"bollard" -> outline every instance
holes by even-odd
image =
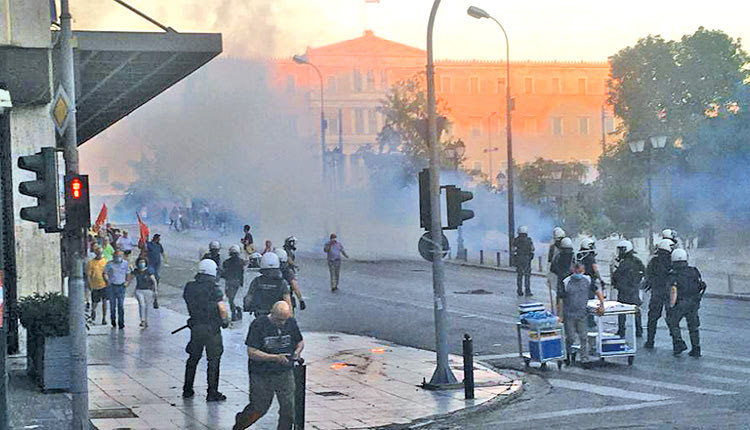
[[[482,265],[484,264],[484,251],[482,250],[480,250],[480,260],[479,264]]]
[[[542,256],[538,256],[538,270],[539,272],[543,272],[543,269]]]
[[[465,395],[465,399],[474,399],[474,389],[473,356],[473,341],[469,334],[464,334],[463,347],[463,360],[464,380],[463,380]]]
[[[462,255],[463,257],[464,262],[468,262],[468,250],[464,248]]]
[[[295,383],[295,419],[294,430],[304,430],[305,422],[305,407],[306,375],[306,366],[304,363],[304,359],[299,358],[293,368],[293,371]]]
[[[731,274],[727,274],[728,284],[728,291],[731,295],[732,294],[734,293],[732,280],[732,276]]]
[[[500,252],[497,252],[496,255],[496,263],[497,267],[501,267],[501,256]]]

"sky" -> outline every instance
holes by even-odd
[[[496,60],[504,57],[505,45],[501,30],[490,20],[477,20],[468,16],[465,11],[471,4],[483,8],[503,24],[510,40],[511,60],[568,60],[605,61],[611,55],[649,34],[659,34],[670,40],[695,31],[699,26],[721,30],[735,38],[750,39],[750,27],[746,24],[750,11],[750,1],[703,2],[630,0],[626,2],[607,2],[600,0],[547,0],[504,2],[493,0],[443,0],[437,15],[435,30],[435,58]],[[382,0],[377,4],[365,4],[364,0],[158,0],[125,0],[156,20],[181,32],[223,32],[225,55],[240,57],[284,57],[303,52],[307,46],[319,46],[360,36],[365,28],[373,30],[378,36],[424,49],[426,28],[432,0]],[[75,29],[161,31],[111,0],[70,0]]]

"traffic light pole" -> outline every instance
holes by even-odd
[[[440,0],[434,0],[428,23],[427,36],[427,64],[426,68],[428,103],[428,114],[429,158],[431,225],[431,234],[434,256],[432,262],[433,275],[434,311],[436,338],[436,344],[437,366],[431,378],[429,385],[435,388],[456,383],[456,379],[451,370],[449,364],[447,334],[447,315],[445,291],[445,277],[442,244],[442,221],[440,207],[440,185],[439,181],[440,153],[437,131],[436,103],[434,81],[433,44],[433,26]]]
[[[89,430],[87,360],[87,344],[85,320],[83,269],[85,254],[85,236],[82,228],[66,230],[63,234],[63,264],[67,265],[68,284],[70,331],[72,342],[71,355],[72,359],[71,380],[72,407],[73,419],[71,428],[75,430]],[[69,8],[69,0],[61,0],[61,31],[60,44],[61,70],[61,83],[70,100],[70,111],[67,126],[63,138],[64,144],[63,149],[67,175],[79,173],[77,142],[75,74],[72,41],[72,20]]]

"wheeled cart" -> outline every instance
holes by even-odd
[[[589,331],[588,336],[589,349],[591,357],[597,357],[603,362],[607,357],[626,357],[629,365],[633,364],[636,353],[636,327],[635,318],[638,306],[611,301],[605,301],[603,315],[597,315],[595,310],[598,305],[598,300],[590,300],[587,311],[595,317],[596,331]],[[618,321],[623,316],[625,321],[625,333],[623,337],[617,335],[619,325]]]
[[[541,369],[546,369],[548,361],[557,361],[558,370],[562,367],[566,355],[565,338],[564,329],[562,324],[558,323],[542,326],[533,326],[520,322],[516,322],[517,330],[519,352],[519,356],[524,360],[525,366],[529,367],[531,362],[539,363]]]

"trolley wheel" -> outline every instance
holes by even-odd
[[[528,358],[524,358],[524,361],[525,367],[529,367],[530,363],[530,359]]]
[[[605,358],[604,357],[600,357],[600,362],[603,362],[601,363],[605,362]]]
[[[634,361],[634,356],[629,356],[627,357],[628,365],[632,365]]]
[[[563,361],[562,360],[558,360],[560,361],[557,361],[557,364],[558,370],[561,370],[563,365]]]
[[[541,363],[540,369],[542,370],[546,370],[547,368],[547,366],[546,361],[545,363]]]

